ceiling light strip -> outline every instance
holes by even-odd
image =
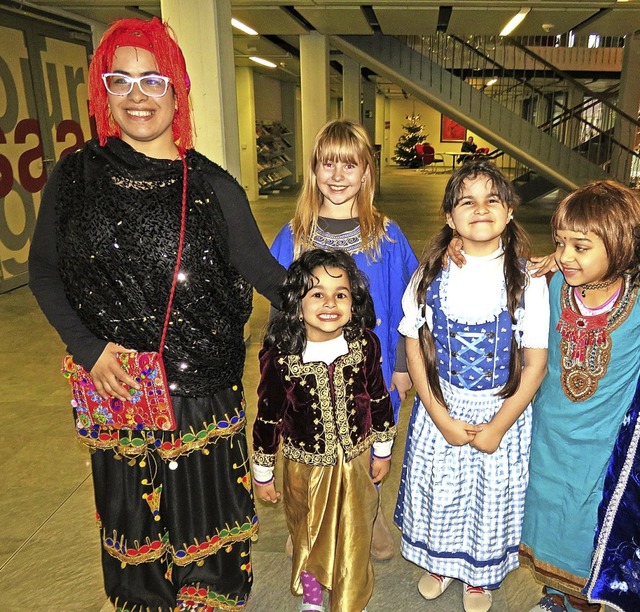
[[[249,35],[253,36],[257,36],[259,34],[255,30],[236,19],[232,17],[231,22],[232,26],[241,31]]]
[[[531,8],[521,8],[519,12],[511,19],[499,34],[501,36],[507,36],[516,29],[529,13],[531,10]]]
[[[276,64],[268,60],[255,56],[250,56],[249,59],[258,64],[271,68],[276,68],[277,66]]]

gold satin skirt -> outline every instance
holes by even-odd
[[[293,549],[291,591],[298,596],[302,594],[300,575],[303,571],[313,574],[321,585],[329,590],[330,610],[334,612],[362,612],[372,595],[374,582],[370,554],[373,525],[378,505],[378,492],[370,476],[370,449],[346,464],[341,449],[337,464],[329,467],[315,467],[285,459],[283,465],[283,494],[287,526],[292,537]]]

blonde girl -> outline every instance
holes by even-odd
[[[418,263],[409,243],[397,224],[380,212],[374,204],[376,167],[374,150],[363,126],[345,119],[328,122],[317,134],[305,174],[304,184],[297,201],[294,218],[281,229],[271,248],[271,252],[285,268],[304,251],[315,248],[344,250],[352,255],[358,267],[368,279],[376,316],[375,332],[381,343],[383,372],[397,420],[401,402],[411,385],[404,357],[404,343],[400,341],[398,325],[402,317],[401,297]],[[394,552],[394,543],[383,515],[379,511],[372,544],[372,557],[380,559],[390,558]],[[397,359],[397,348],[401,354]]]

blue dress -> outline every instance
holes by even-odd
[[[577,312],[561,275],[557,273],[550,284],[551,326],[549,341],[548,373],[533,403],[533,425],[529,488],[527,493],[522,538],[521,561],[531,567],[541,582],[568,594],[580,596],[590,572],[598,510],[602,498],[605,475],[618,433],[634,396],[640,358],[640,309],[636,304],[637,292],[626,287],[613,310],[606,314],[616,322],[607,326],[607,336],[610,341],[610,360],[607,365],[602,354],[590,360],[606,372],[598,379],[594,394],[581,401],[573,401],[562,387],[569,385],[569,394],[582,393],[592,383],[577,369],[567,369],[563,374],[562,360],[567,363],[571,356],[560,347],[565,338],[557,327],[563,310]],[[584,316],[577,325],[583,329],[592,317]]]
[[[400,337],[398,325],[403,315],[401,301],[405,289],[413,273],[418,266],[418,262],[408,241],[396,223],[388,220],[385,227],[386,238],[380,243],[381,255],[376,261],[371,261],[362,250],[359,225],[350,231],[338,234],[334,234],[318,229],[314,238],[314,246],[328,250],[337,249],[345,250],[353,256],[357,266],[368,278],[376,315],[376,326],[373,330],[380,340],[381,345],[383,374],[386,385],[390,386],[396,355],[396,347]],[[272,255],[287,269],[293,260],[294,248],[291,223],[284,226],[276,237],[271,248]],[[397,423],[400,404],[400,399],[396,390],[390,393],[395,417]]]
[[[394,520],[402,532],[401,550],[404,557],[431,572],[461,580],[468,584],[492,589],[499,587],[506,574],[518,566],[518,549],[528,472],[528,458],[531,430],[531,407],[527,407],[503,438],[496,452],[487,455],[469,445],[451,446],[433,422],[418,396],[411,417]],[[507,308],[501,253],[483,258],[467,256],[467,266],[461,270],[451,266],[437,277],[428,289],[426,303],[431,319],[428,323],[433,332],[441,387],[451,417],[476,424],[489,422],[500,409],[504,400],[496,395],[508,378],[512,324]],[[523,345],[532,348],[545,348],[548,322],[547,292],[545,279],[531,279],[525,298],[515,333],[523,332]],[[413,280],[402,303],[413,300],[401,325],[401,332],[415,338],[423,322],[415,305],[415,284]],[[488,297],[475,313],[475,306],[479,299],[477,286],[466,293],[466,287],[478,280]],[[455,296],[451,296],[455,284],[458,288]]]

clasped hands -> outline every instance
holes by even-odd
[[[448,443],[454,446],[462,446],[467,444],[480,451],[487,454],[491,454],[495,452],[499,446],[503,437],[504,433],[499,431],[491,422],[474,425],[458,419],[447,417],[444,423],[438,427]]]

